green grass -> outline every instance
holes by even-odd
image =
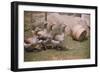
[[[88,39],[81,42],[73,40],[71,37],[67,36],[64,38],[66,38],[64,42],[64,46],[66,46],[66,50],[67,49],[69,50],[59,51],[61,50],[49,49],[45,50],[47,51],[35,52],[24,52],[24,60],[25,62],[32,61],[40,61],[55,60],[62,60],[77,59],[85,59],[90,58],[90,41],[89,37]]]

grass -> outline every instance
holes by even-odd
[[[90,58],[90,41],[89,37],[88,39],[81,42],[73,40],[72,37],[68,36],[66,36],[64,42],[64,46],[65,46],[67,50],[65,51],[60,51],[53,49],[47,49],[46,51],[36,52],[26,52],[25,50],[24,55],[24,61],[27,62],[36,61],[40,61],[55,60],[67,60],[71,59],[69,60],[74,59],[85,59]],[[37,24],[35,23],[40,24],[39,20],[40,21],[44,21],[45,17],[44,19],[44,13],[38,12],[33,12],[29,11],[31,12],[27,11],[29,12],[26,11],[24,15],[25,15],[24,18],[24,24],[25,22],[24,26],[24,30],[25,34],[24,32],[24,37],[28,37],[32,36],[31,30],[35,27],[32,25]],[[32,14],[34,15],[32,18]],[[34,21],[34,24],[33,23]]]
[[[61,51],[53,49],[48,49],[44,51],[38,52],[24,52],[24,61],[27,62],[31,61],[29,62],[34,61],[40,61],[55,60],[64,60],[79,59],[85,59],[90,58],[90,41],[89,37],[88,39],[81,42],[73,40],[71,37],[67,36],[64,38],[66,38],[64,42],[64,46],[66,46],[66,49],[69,49],[65,51]]]

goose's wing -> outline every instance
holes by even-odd
[[[55,44],[59,44],[60,42],[55,40],[51,40],[51,43]]]
[[[55,39],[59,41],[63,41],[64,39],[64,34],[58,34],[60,35],[56,35],[55,38]]]

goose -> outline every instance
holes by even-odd
[[[61,32],[55,35],[55,40],[57,40],[61,42],[64,40],[65,33],[63,32],[65,32],[65,28],[68,27],[66,25],[62,25],[61,30]]]
[[[65,25],[61,26],[61,30],[60,28],[61,32],[59,33],[58,33],[55,35],[54,36],[51,42],[56,48],[57,49],[63,49],[61,47],[64,40],[65,32],[64,34],[66,26],[67,25]]]
[[[24,41],[24,47],[27,48],[33,44],[26,44]]]
[[[52,26],[48,27],[50,28],[48,30],[47,27],[48,23],[44,24],[44,29],[40,31],[37,33],[40,37],[41,39],[45,40],[51,38],[52,38],[51,32],[52,28]]]
[[[41,50],[40,45],[41,47],[40,42],[41,44],[42,40],[39,40],[38,37],[37,32],[40,30],[36,29],[33,31],[32,29],[32,34],[33,36],[24,40],[24,44],[25,50],[29,52],[33,52],[35,50],[36,51],[40,51]]]
[[[50,25],[47,23],[44,24],[44,29],[42,29],[42,30],[38,32],[39,37],[38,38],[38,39],[43,41],[41,43],[43,46],[44,51],[45,50],[49,47],[46,47],[50,44],[52,37],[51,31],[52,29],[52,25]]]
[[[41,42],[43,42],[37,38],[40,36],[37,34],[41,29],[37,27],[34,31],[32,29],[32,35],[33,33],[32,40],[32,44],[37,44]]]

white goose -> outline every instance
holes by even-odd
[[[61,30],[62,32],[58,34],[55,35],[53,40],[51,42],[55,45],[61,45],[61,44],[64,40],[65,33],[63,32],[65,32],[65,28],[66,26],[65,25],[61,27],[62,29]]]
[[[25,39],[24,43],[24,47],[27,48],[31,46],[31,45],[35,45],[42,42],[42,41],[38,39],[38,37],[37,32],[40,31],[36,29],[34,32],[32,29],[32,34],[33,36],[27,39]]]
[[[51,25],[49,29],[47,29],[47,25],[49,24],[45,24],[44,27],[45,28],[37,33],[37,34],[42,37],[46,39],[51,38],[52,38],[51,32],[52,28],[52,27]]]

